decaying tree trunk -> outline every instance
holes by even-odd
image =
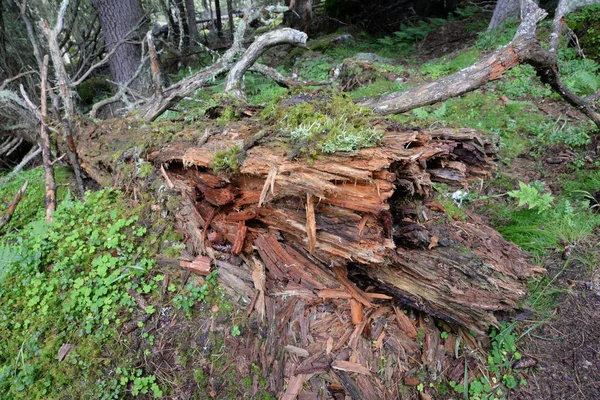
[[[537,271],[527,260],[527,256],[474,217],[458,222],[445,215],[442,205],[425,200],[432,195],[432,180],[461,187],[488,177],[493,170],[491,158],[494,149],[477,131],[444,129],[427,132],[399,130],[389,127],[381,145],[354,153],[339,153],[317,157],[313,162],[288,159],[289,148],[285,138],[265,132],[260,121],[229,126],[227,135],[205,134],[201,141],[176,142],[149,152],[147,159],[166,170],[168,185],[182,192],[185,206],[180,219],[181,229],[189,235],[187,242],[192,252],[211,254],[215,249],[244,257],[251,257],[256,249],[274,286],[270,290],[286,291],[301,290],[314,296],[337,296],[347,288],[338,277],[326,285],[323,274],[331,274],[331,265],[365,276],[367,280],[411,306],[440,318],[480,333],[497,322],[493,312],[514,309],[525,294],[525,280]],[[210,166],[216,152],[238,145],[247,150],[240,170],[226,177],[214,173]],[[105,151],[82,154],[87,172],[97,179],[102,173]],[[373,306],[370,296],[352,288],[350,295],[367,309]],[[90,149],[94,147],[91,141],[80,148]],[[95,127],[95,134],[101,134],[103,128]]]

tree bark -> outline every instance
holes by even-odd
[[[296,0],[290,2],[290,7],[292,7],[290,18],[290,27],[304,31],[307,31],[310,25],[312,18],[312,14],[313,0]]]
[[[234,32],[233,13],[233,4],[232,0],[227,0],[228,21],[229,30],[230,32],[230,36],[233,38]]]
[[[107,50],[111,51],[114,47],[118,46],[110,58],[109,63],[111,74],[115,82],[123,84],[129,81],[137,71],[141,58],[141,40],[143,33],[139,31],[145,20],[145,15],[139,0],[91,0],[96,12],[98,13]],[[133,82],[132,87],[138,90],[144,90],[143,85],[140,79]],[[126,42],[122,43],[125,39],[130,39]]]
[[[189,45],[189,30],[188,17],[185,6],[184,0],[174,0],[178,19],[178,24],[180,27],[181,34],[179,38],[180,47],[179,51],[183,51],[183,49]]]
[[[492,18],[488,26],[487,30],[489,31],[494,30],[498,28],[508,20],[509,18],[518,16],[520,8],[520,0],[498,0],[498,1],[494,10]]]
[[[214,0],[215,7],[216,19],[215,24],[216,22],[216,28],[218,37],[221,38],[222,36],[222,18],[221,11],[220,0]]]
[[[188,26],[189,32],[189,40],[192,45],[199,39],[198,29],[196,21],[196,11],[195,7],[194,0],[185,0],[185,6]]]

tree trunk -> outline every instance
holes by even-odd
[[[228,18],[228,24],[231,38],[232,37],[233,39],[234,33],[233,12],[233,4],[232,0],[227,0]]]
[[[198,29],[196,21],[196,11],[195,7],[194,0],[185,0],[185,6],[188,26],[189,32],[189,39],[190,43],[194,44],[199,38]]]
[[[464,326],[477,332],[485,332],[487,326],[498,324],[493,312],[514,309],[526,293],[526,278],[539,271],[530,265],[525,254],[473,216],[458,222],[446,215],[442,205],[426,200],[433,194],[432,181],[461,186],[489,176],[493,170],[492,148],[477,131],[444,129],[427,132],[397,130],[391,126],[382,127],[387,133],[380,146],[353,153],[340,153],[319,156],[312,162],[288,159],[289,148],[285,138],[265,132],[264,121],[246,120],[228,127],[229,134],[215,134],[223,129],[207,125],[203,141],[193,134],[191,141],[171,142],[165,147],[148,150],[148,160],[167,169],[169,185],[182,193],[188,211],[181,213],[181,229],[187,232],[190,252],[199,254],[212,248],[251,258],[256,248],[267,269],[269,279],[284,290],[305,290],[316,296],[336,296],[336,284],[323,284],[332,264],[361,276],[360,281],[377,286],[409,305],[452,323]],[[87,144],[80,145],[88,172],[106,186],[107,167],[120,157],[93,149],[98,146],[84,132],[81,137]],[[238,145],[246,155],[240,169],[224,179],[210,169],[216,152]],[[353,288],[352,295],[365,307],[372,307],[372,298]],[[129,132],[113,132],[114,143]],[[343,287],[353,287],[346,279],[337,277]],[[101,132],[108,127],[93,127],[94,132]]]
[[[178,35],[178,27],[175,22],[170,8],[170,0],[159,0],[160,7],[162,12],[166,18],[169,31],[168,32],[169,37],[173,42],[177,41]]]
[[[289,19],[290,27],[304,31],[307,31],[310,25],[312,18],[312,12],[313,0],[296,0],[289,3],[291,6],[293,2],[293,8],[290,14]]]
[[[505,22],[510,18],[514,17],[518,15],[520,10],[520,0],[498,0],[492,18],[488,27],[488,31],[490,31],[498,28]]]
[[[222,36],[222,17],[221,13],[220,0],[214,0],[216,16],[216,24],[217,34],[220,39]]]
[[[145,16],[139,0],[91,0],[94,7],[99,16],[107,51],[111,51],[115,46],[119,46],[109,59],[109,67],[114,81],[120,84],[126,84],[135,74],[141,61],[141,48],[140,41],[144,35],[138,30],[144,24]],[[132,87],[139,90],[143,89],[140,78],[133,83]]]
[[[184,0],[174,0],[175,2],[176,10],[178,18],[178,24],[182,33],[179,40],[180,46],[180,51],[181,51],[188,46],[190,37],[189,34],[189,25],[187,20],[188,18],[184,2]]]

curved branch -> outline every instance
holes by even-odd
[[[226,79],[224,92],[228,93],[240,98],[246,99],[241,87],[241,82],[244,74],[266,50],[274,46],[282,44],[288,44],[306,47],[306,41],[308,37],[306,33],[290,28],[281,29],[269,32],[257,38],[244,53],[241,58],[230,71]]]

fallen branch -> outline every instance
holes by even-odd
[[[8,175],[9,178],[13,176],[25,167],[28,163],[39,155],[42,151],[41,147],[39,146],[36,148],[32,148],[29,152],[22,160]]]
[[[285,76],[275,69],[267,66],[263,64],[253,64],[247,71],[255,72],[259,73],[268,78],[272,80],[277,84],[282,87],[287,88],[300,86],[300,82],[293,79]]]
[[[56,208],[56,201],[55,192],[56,188],[54,176],[54,172],[50,157],[50,143],[46,121],[47,113],[47,106],[46,91],[48,67],[48,57],[46,54],[43,59],[41,78],[41,93],[40,97],[41,101],[41,112],[40,145],[42,152],[42,156],[45,175],[45,187],[46,195],[45,199],[46,209],[46,220],[51,223],[52,220],[52,215]]]
[[[28,181],[27,180],[17,192],[12,203],[9,205],[6,216],[0,217],[0,230],[9,223],[15,210],[21,199],[28,185]]]
[[[518,65],[523,64],[532,65],[543,83],[548,83],[563,99],[586,115],[600,128],[600,117],[591,106],[591,102],[578,96],[566,87],[561,80],[555,52],[543,48],[536,36],[537,23],[544,19],[547,13],[531,0],[521,0],[521,9],[522,21],[512,41],[507,45],[477,62],[469,67],[434,82],[425,84],[402,92],[397,92],[377,98],[369,98],[359,101],[359,105],[370,108],[381,114],[393,114],[402,113],[420,107],[437,103],[469,92],[477,89],[489,82],[500,78],[504,73]],[[579,4],[591,4],[590,1],[580,0]],[[565,8],[566,11],[574,8]]]
[[[397,92],[377,98],[369,98],[359,102],[361,106],[368,107],[381,114],[393,114],[402,113],[420,107],[440,102],[466,93],[477,89],[490,81],[500,78],[505,72],[522,63],[524,52],[528,50],[535,35],[535,30],[538,23],[548,14],[529,0],[523,0],[527,3],[531,3],[532,7],[528,7],[523,19],[512,41],[507,45],[495,52],[485,57],[471,66],[446,77],[402,92]]]

